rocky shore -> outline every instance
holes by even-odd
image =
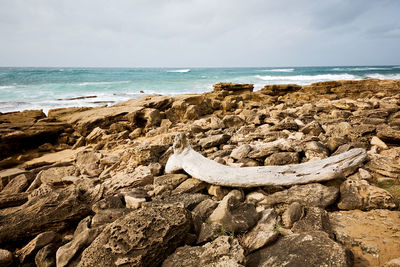
[[[41,110],[0,114],[0,266],[271,266],[400,266],[400,80],[370,80],[321,82],[305,86],[292,85],[269,85],[254,93],[252,84],[218,83],[213,91],[199,95],[147,96],[115,105],[92,108],[66,108],[50,110],[47,117]],[[288,186],[226,187],[206,183],[181,171],[174,173],[165,173],[166,162],[173,153],[174,137],[183,132],[192,148],[207,158],[231,167],[243,167],[296,164],[321,160],[357,148],[367,150],[367,159],[350,173],[343,173],[333,180]]]

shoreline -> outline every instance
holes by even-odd
[[[27,264],[43,259],[61,264],[111,265],[122,262],[143,265],[179,266],[183,262],[188,265],[199,263],[226,264],[260,264],[272,259],[277,267],[292,259],[292,264],[305,261],[318,265],[330,265],[332,259],[344,266],[377,266],[400,258],[400,80],[320,81],[309,85],[282,84],[268,85],[255,92],[253,84],[217,83],[212,92],[171,96],[150,95],[109,106],[60,108],[50,110],[47,116],[40,109],[0,114],[0,248],[12,261]],[[184,134],[193,150],[190,155],[197,155],[229,167],[232,174],[236,168],[292,165],[315,162],[315,166],[355,148],[366,155],[358,161],[348,160],[351,167],[320,182],[242,188],[238,186],[223,186],[202,181],[183,171],[167,173],[166,163],[179,147],[174,140],[178,134]],[[202,169],[203,176],[217,173]],[[40,247],[31,248],[41,239]],[[197,166],[192,162],[189,167]]]

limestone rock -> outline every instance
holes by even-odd
[[[400,212],[378,209],[365,212],[358,210],[344,211],[340,211],[329,213],[332,228],[338,242],[342,243],[354,253],[356,266],[380,266],[387,261],[400,257]]]
[[[297,202],[292,202],[284,212],[282,215],[282,220],[283,226],[287,228],[291,228],[295,222],[297,222],[304,214],[304,207],[303,207]]]
[[[381,140],[385,142],[397,144],[400,143],[400,130],[397,130],[387,126],[383,126],[385,127],[379,127],[377,131],[377,137],[381,139]]]
[[[394,197],[390,193],[383,189],[372,185],[369,185],[367,181],[364,180],[348,179],[340,185],[340,194],[341,196],[338,205],[339,208],[344,210],[359,209],[363,210],[380,209],[393,209],[397,207],[397,204]]]
[[[299,220],[294,223],[291,229],[294,232],[304,232],[319,231],[323,231],[327,233],[332,239],[333,237],[332,230],[330,222],[328,213],[323,209],[316,207],[307,207],[305,210],[305,215]]]
[[[207,137],[200,140],[199,141],[199,145],[205,149],[208,148],[218,146],[227,142],[230,138],[230,136],[225,134],[219,134],[221,135],[216,135]]]
[[[110,209],[115,209],[124,208],[124,206],[122,202],[121,197],[114,195],[116,196],[107,196],[97,202],[93,204],[91,208],[93,212],[98,213],[103,210]]]
[[[397,259],[393,259],[387,262],[382,266],[384,267],[400,267],[400,258],[395,258]]]
[[[98,141],[104,136],[106,135],[106,131],[100,128],[101,127],[96,127],[91,131],[89,135],[87,135],[85,139],[88,144],[97,142]]]
[[[115,220],[120,218],[131,211],[130,209],[126,208],[108,208],[110,209],[105,209],[101,210],[94,215],[91,221],[91,227],[93,228],[114,222]]]
[[[313,184],[291,186],[293,187],[286,190],[274,193],[265,197],[264,199],[258,203],[267,207],[272,207],[279,204],[290,204],[294,202],[297,202],[305,206],[315,206],[319,207],[324,208],[334,203],[338,196],[339,191],[336,187],[332,186],[328,187],[317,183],[311,183]]]
[[[265,246],[271,243],[276,240],[279,234],[275,229],[277,219],[277,215],[273,209],[269,209],[262,211],[261,218],[258,222],[256,226],[249,232],[245,234],[241,240],[241,244],[250,252]]]
[[[281,165],[298,164],[299,162],[299,154],[296,152],[277,152],[273,154],[265,159],[264,164],[265,166],[272,165]]]
[[[107,226],[103,231],[83,252],[78,266],[105,266],[124,265],[141,266],[158,265],[183,241],[190,227],[190,216],[185,209],[176,205],[165,204],[161,205],[154,205],[135,210]]]
[[[18,168],[9,168],[11,169],[1,170],[0,173],[0,190],[1,190],[15,177],[22,174],[26,174],[29,172],[25,170]]]
[[[76,166],[80,169],[82,173],[88,174],[90,176],[97,176],[103,171],[100,167],[100,162],[101,154],[91,150],[84,150],[80,152],[79,152],[76,157]]]
[[[330,239],[326,233],[318,231],[313,232],[307,232],[285,236],[273,244],[254,253],[250,254],[247,258],[247,262],[246,266],[252,267],[255,266],[309,266],[344,266],[348,267],[353,266],[353,255],[348,249]]]
[[[91,221],[91,217],[89,216],[82,220],[78,225],[74,233],[73,239],[68,243],[62,246],[57,250],[56,255],[56,261],[57,267],[63,267],[68,265],[71,260],[76,254],[80,250],[88,246],[97,236],[100,232],[100,229],[93,229],[89,228]]]
[[[28,175],[24,174],[20,174],[12,179],[3,189],[0,193],[3,194],[14,194],[23,192],[28,186],[31,179],[30,179]]]
[[[234,190],[224,197],[217,207],[213,212],[208,219],[207,221],[221,224],[226,231],[233,232],[242,232],[246,231],[251,228],[257,223],[258,219],[258,215],[253,204],[240,202],[236,195],[236,190]]]
[[[20,263],[24,262],[26,258],[32,255],[32,253],[40,249],[48,244],[52,242],[57,238],[57,234],[56,233],[52,231],[48,231],[40,234],[31,241],[21,249],[17,251],[16,252],[17,258],[18,256]]]
[[[374,145],[382,149],[388,149],[388,147],[382,140],[375,136],[373,136],[371,140],[371,145]]]
[[[124,195],[124,199],[126,204],[126,207],[129,209],[137,209],[141,207],[142,203],[146,202],[146,198],[142,197],[137,197],[134,195],[128,193]]]
[[[314,136],[318,136],[322,133],[324,132],[324,131],[320,124],[316,121],[313,121],[309,123],[299,130],[305,134],[313,135]]]
[[[0,245],[8,243],[28,240],[45,231],[52,231],[57,232],[63,230],[73,222],[79,220],[90,212],[89,202],[93,201],[92,192],[84,191],[89,189],[80,190],[72,186],[65,188],[56,190],[51,188],[45,189],[41,187],[32,192],[30,199],[16,210],[11,212],[6,209],[0,211]],[[93,193],[99,188],[93,187]]]
[[[188,246],[180,247],[163,262],[162,267],[190,267],[205,266],[209,267],[216,266],[243,266],[245,258],[243,249],[240,245],[237,239],[226,236],[220,236],[215,240],[200,247],[192,247]]]
[[[206,188],[207,184],[204,182],[200,180],[193,178],[189,178],[184,181],[177,187],[173,190],[173,194],[191,193],[195,193],[200,191],[205,188]]]
[[[244,144],[232,150],[231,154],[229,155],[233,158],[239,160],[245,158],[251,150],[251,146],[247,144]]]
[[[3,266],[8,266],[12,264],[13,262],[13,256],[11,252],[7,250],[3,249],[0,249],[0,265]]]
[[[213,200],[214,199],[218,201],[222,200],[224,196],[228,194],[229,193],[229,189],[225,188],[221,186],[215,185],[209,185],[207,190],[209,195],[213,196]]]
[[[215,92],[224,91],[235,92],[239,93],[248,92],[252,92],[254,87],[253,84],[248,84],[230,83],[222,82],[220,83],[214,84],[213,87]]]
[[[35,263],[37,267],[52,267],[56,266],[56,255],[57,247],[52,243],[50,244],[45,246],[37,252],[36,256],[35,257]]]
[[[240,116],[234,115],[226,115],[222,120],[223,124],[228,128],[238,128],[244,125],[245,123],[246,122],[239,117]]]

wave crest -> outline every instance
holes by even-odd
[[[167,72],[176,73],[186,73],[191,71],[191,69],[178,69],[176,70],[167,70]]]

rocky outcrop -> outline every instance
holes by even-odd
[[[156,265],[162,262],[168,255],[174,251],[177,246],[183,242],[190,227],[190,216],[184,208],[174,205],[165,204],[163,205],[154,205],[133,211],[123,217],[108,225],[96,239],[83,251],[81,259],[78,266],[97,266],[101,265],[112,266],[126,265],[141,266],[145,266]]]
[[[353,254],[346,248],[330,239],[326,233],[318,231],[314,232],[306,232],[287,236],[280,239],[272,245],[262,249],[248,256],[246,266],[255,266],[259,267],[264,266],[337,266],[353,266]]]

